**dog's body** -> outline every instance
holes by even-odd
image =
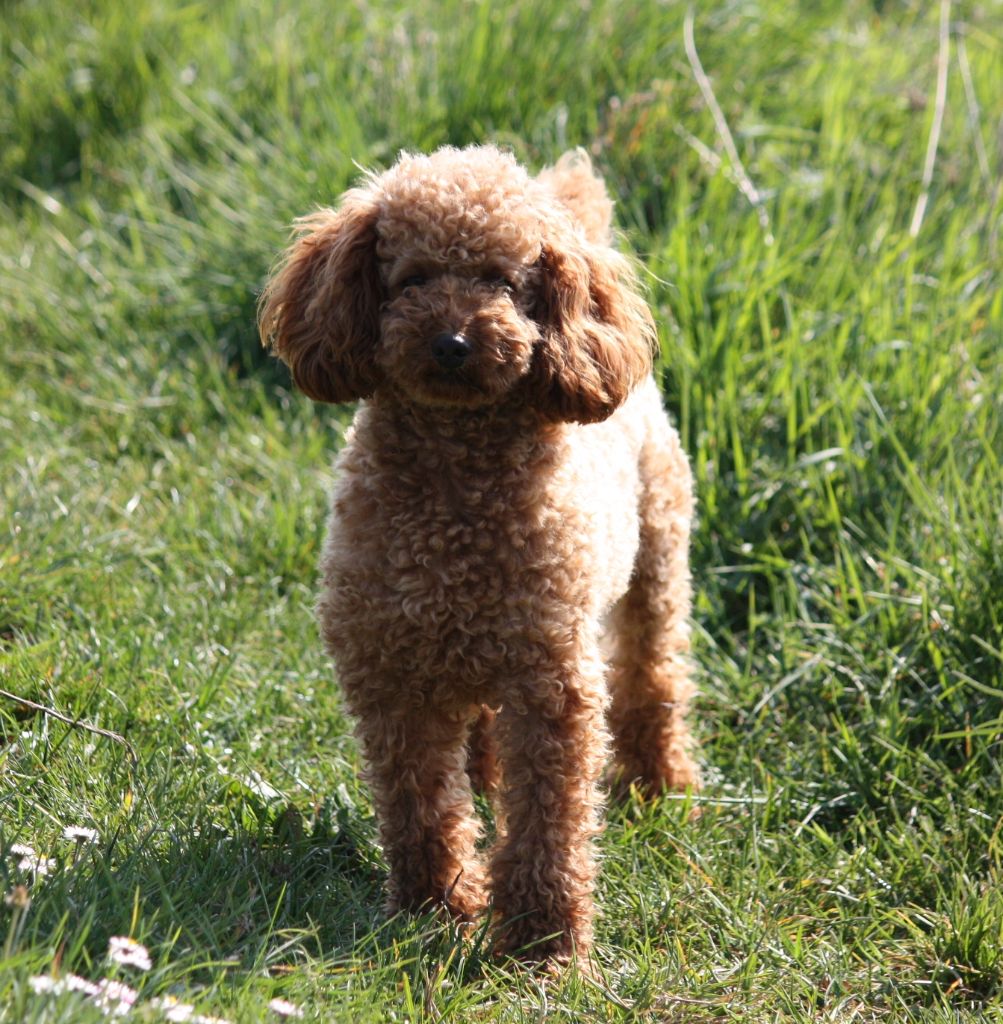
[[[357,727],[390,867],[392,908],[440,903],[471,918],[493,897],[502,948],[535,959],[562,959],[591,942],[593,854],[609,728],[620,779],[653,790],[697,785],[684,717],[691,690],[687,672],[689,589],[687,553],[692,504],[690,469],[649,375],[652,326],[627,264],[607,244],[610,203],[587,164],[567,160],[533,180],[498,150],[481,148],[405,158],[366,189],[349,192],[340,210],[311,217],[263,298],[262,329],[309,395],[334,402],[365,396],[339,459],[318,616]],[[469,772],[496,795],[498,836],[487,872],[479,859]],[[612,642],[608,657],[601,648],[604,629]]]

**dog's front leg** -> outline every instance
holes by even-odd
[[[512,700],[504,702],[496,724],[502,764],[500,799],[500,837],[492,862],[492,877],[500,950],[531,962],[566,961],[575,950],[580,954],[591,945],[595,864],[592,840],[599,830],[600,791],[598,783],[608,746],[604,722],[604,697],[602,668],[598,657],[590,653],[569,664],[555,664],[515,690]]]
[[[460,919],[470,919],[484,908],[484,872],[475,852],[478,830],[466,768],[466,739],[474,709],[467,713],[446,713],[412,709],[387,711],[373,709],[360,717],[357,730],[366,762],[366,777],[372,789],[384,851],[390,866],[388,911],[415,910],[441,904]]]

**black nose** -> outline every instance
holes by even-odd
[[[432,340],[431,347],[432,355],[441,368],[453,370],[460,368],[466,360],[471,350],[471,346],[469,342],[462,334],[445,332],[438,335]]]

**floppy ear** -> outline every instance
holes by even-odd
[[[374,355],[378,337],[382,289],[376,264],[375,243],[376,206],[370,194],[360,188],[347,192],[338,210],[322,209],[295,222],[298,235],[266,285],[259,302],[259,329],[263,343],[288,364],[295,382],[310,398],[323,402],[346,403],[371,394],[379,382]]]
[[[630,263],[611,248],[589,242],[580,235],[569,231],[559,246],[545,241],[540,261],[542,275],[541,298],[537,316],[542,331],[530,372],[538,407],[554,420],[590,423],[606,419],[650,371],[656,335],[650,311],[638,293]]]

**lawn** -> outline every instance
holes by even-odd
[[[90,1022],[123,1005],[115,980],[136,992],[131,1019],[199,1019],[358,1022],[973,1021],[1003,1017],[1003,194],[1003,10],[997,2],[726,2],[694,6],[653,0],[184,3],[7,0],[0,36],[0,688],[47,710],[0,697],[0,1022]],[[603,838],[595,975],[543,979],[491,960],[483,930],[464,937],[433,917],[384,920],[380,907],[384,865],[353,739],[311,615],[332,459],[352,410],[311,405],[258,346],[255,298],[295,215],[333,201],[364,167],[385,166],[398,151],[488,140],[540,168],[575,144],[588,148],[615,196],[622,247],[638,255],[661,336],[660,382],[697,474],[700,513],[693,546],[699,750],[709,784],[698,797],[616,803]],[[125,935],[149,949],[149,967],[116,963],[108,940]]]

